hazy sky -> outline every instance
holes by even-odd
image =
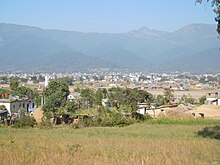
[[[214,17],[210,4],[204,3],[201,5],[195,5],[195,0],[0,0],[0,23],[11,23],[36,26],[49,29],[60,29],[87,32],[125,32],[145,26],[149,27],[151,29],[155,29],[167,31],[173,31],[185,25],[192,23],[206,23],[215,24]]]

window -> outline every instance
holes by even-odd
[[[21,108],[21,103],[19,103],[19,107]]]
[[[13,103],[13,109],[17,108],[16,107],[15,103],[14,105]]]
[[[25,103],[23,103],[23,108],[25,108]]]

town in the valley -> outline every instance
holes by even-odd
[[[60,124],[64,121],[63,116],[74,116],[72,120],[68,119],[67,123],[74,123],[74,119],[87,116],[91,117],[95,114],[90,112],[101,107],[115,108],[122,113],[134,112],[143,115],[148,115],[153,118],[167,117],[200,118],[220,118],[220,73],[212,74],[196,74],[175,72],[171,73],[151,73],[137,72],[115,71],[110,71],[107,69],[97,69],[87,72],[59,73],[42,73],[4,72],[0,73],[0,104],[1,108],[0,113],[1,118],[0,123],[7,121],[8,125],[12,125],[19,116],[19,112],[22,110],[28,115],[33,116],[41,114],[41,118],[37,117],[37,122],[41,122],[44,111],[48,111],[46,107],[50,106],[51,112],[59,111],[59,115],[55,116],[60,119]],[[68,86],[68,91],[64,99],[67,105],[71,102],[70,107],[63,105],[58,102],[53,104],[59,104],[59,106],[47,105],[46,97],[49,95],[45,93],[50,82],[61,82],[65,82]],[[139,99],[135,94],[139,95],[140,93],[144,93]],[[121,95],[123,99],[112,94]],[[59,123],[55,120],[51,122]],[[35,95],[37,94],[37,100]],[[19,90],[13,89],[18,88]]]

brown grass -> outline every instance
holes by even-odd
[[[70,127],[60,127],[53,129],[40,129],[36,128],[32,129],[20,129],[4,128],[0,129],[0,135],[1,139],[0,144],[0,161],[2,165],[7,164],[14,164],[18,165],[23,164],[34,164],[38,165],[51,164],[99,164],[124,164],[148,164],[152,165],[161,164],[216,164],[220,164],[220,142],[216,140],[208,139],[196,136],[198,135],[195,134],[205,126],[195,125],[154,125],[143,123],[121,128],[90,128],[74,129]]]
[[[191,90],[183,91],[174,91],[174,97],[179,98],[180,98],[184,95],[186,95],[187,97],[188,94],[192,96],[194,98],[198,100],[201,97],[207,95],[205,94],[212,92],[210,93],[215,92],[220,92],[220,89],[189,89]],[[149,92],[156,96],[160,94],[161,95],[163,94],[163,90],[159,90],[149,89],[148,92]]]

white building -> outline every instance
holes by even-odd
[[[146,111],[150,109],[150,106],[148,104],[144,103],[139,103],[138,106],[138,113],[139,113],[144,115],[148,112]]]
[[[18,113],[19,109],[23,109],[27,112],[32,112],[37,108],[35,103],[27,98],[24,98],[20,99],[17,97],[12,97],[8,99],[0,99],[0,105],[4,105],[8,111],[10,115],[14,113]]]
[[[80,93],[76,92],[75,92],[73,93],[72,93],[67,96],[67,100],[71,100],[69,101],[73,100],[77,100],[80,96]]]
[[[207,104],[220,105],[220,96],[218,92],[214,92],[216,93],[209,93],[207,94],[205,103]]]
[[[45,88],[48,86],[49,82],[49,76],[47,74],[45,77],[45,83],[44,84]]]

